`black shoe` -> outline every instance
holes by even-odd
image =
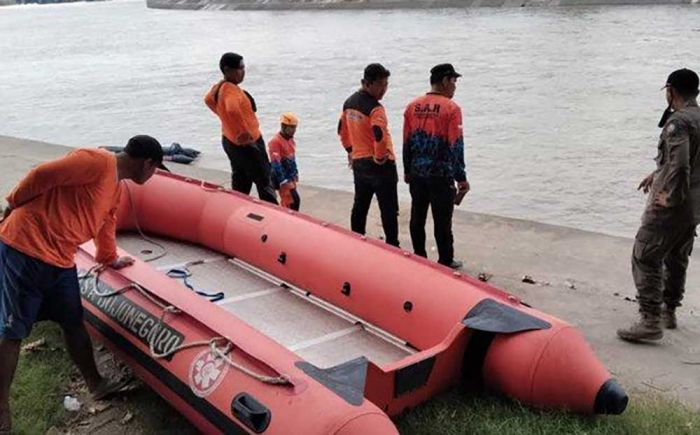
[[[453,260],[451,262],[446,264],[445,263],[441,263],[452,269],[456,269],[454,270],[461,269],[463,266],[463,261]]]
[[[667,307],[662,310],[661,319],[662,325],[667,329],[677,329],[677,325],[676,308],[669,308]]]

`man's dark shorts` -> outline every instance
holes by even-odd
[[[26,338],[30,333],[34,323],[41,320],[53,320],[65,327],[75,327],[81,324],[83,317],[83,310],[80,297],[80,291],[76,268],[58,268],[26,255],[1,242],[0,243],[0,338],[18,340]]]

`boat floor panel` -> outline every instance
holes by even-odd
[[[222,260],[197,265],[189,266],[188,269],[192,274],[187,280],[196,288],[206,289],[207,292],[217,292],[222,291],[226,298],[252,293],[271,288],[278,287],[266,280],[231,264],[228,261]]]
[[[149,263],[164,273],[171,267],[182,267],[184,263],[205,260],[204,264],[195,264],[187,267],[191,274],[187,281],[197,289],[209,293],[224,292],[225,298],[216,304],[318,367],[327,368],[361,356],[377,364],[384,364],[401,359],[409,355],[410,351],[371,333],[362,327],[312,302],[305,297],[294,293],[289,289],[228,261],[224,255],[195,245],[149,236],[167,249],[167,255]],[[163,251],[137,234],[127,233],[118,235],[118,245],[134,256],[146,261]]]
[[[145,240],[137,233],[120,233],[117,237],[118,246],[128,252],[133,256],[149,263],[158,268],[169,265],[173,266],[183,264],[187,262],[215,258],[225,256],[216,252],[196,245],[183,242],[179,242],[149,235],[149,237],[165,247],[167,251],[164,256],[153,261],[147,261],[163,252],[161,248]]]
[[[379,365],[397,361],[409,355],[407,351],[372,334],[362,329],[358,333],[348,334],[337,339],[296,351],[301,357],[319,367],[324,368],[331,367],[356,358],[362,356]]]
[[[221,305],[226,309],[283,345],[288,347],[321,336],[347,328],[349,323],[333,314],[322,309],[285,290],[285,291],[266,295],[262,297]]]

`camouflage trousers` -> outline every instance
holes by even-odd
[[[681,305],[685,290],[686,272],[693,246],[695,234],[695,224],[657,226],[652,224],[643,224],[639,229],[635,239],[632,258],[632,274],[637,290],[637,298],[639,302],[641,312],[651,314],[659,314],[663,303],[674,308]]]

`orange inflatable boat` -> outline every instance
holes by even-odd
[[[627,405],[627,396],[601,364],[581,334],[569,324],[524,305],[517,298],[477,280],[401,250],[304,215],[261,202],[211,184],[161,172],[143,186],[128,184],[122,195],[118,224],[120,253],[146,259],[120,271],[100,270],[94,261],[94,245],[84,244],[77,257],[88,330],[128,362],[140,377],[205,433],[328,434],[394,434],[396,429],[389,418],[449,388],[464,383],[482,386],[536,407],[584,413],[622,413]]]

